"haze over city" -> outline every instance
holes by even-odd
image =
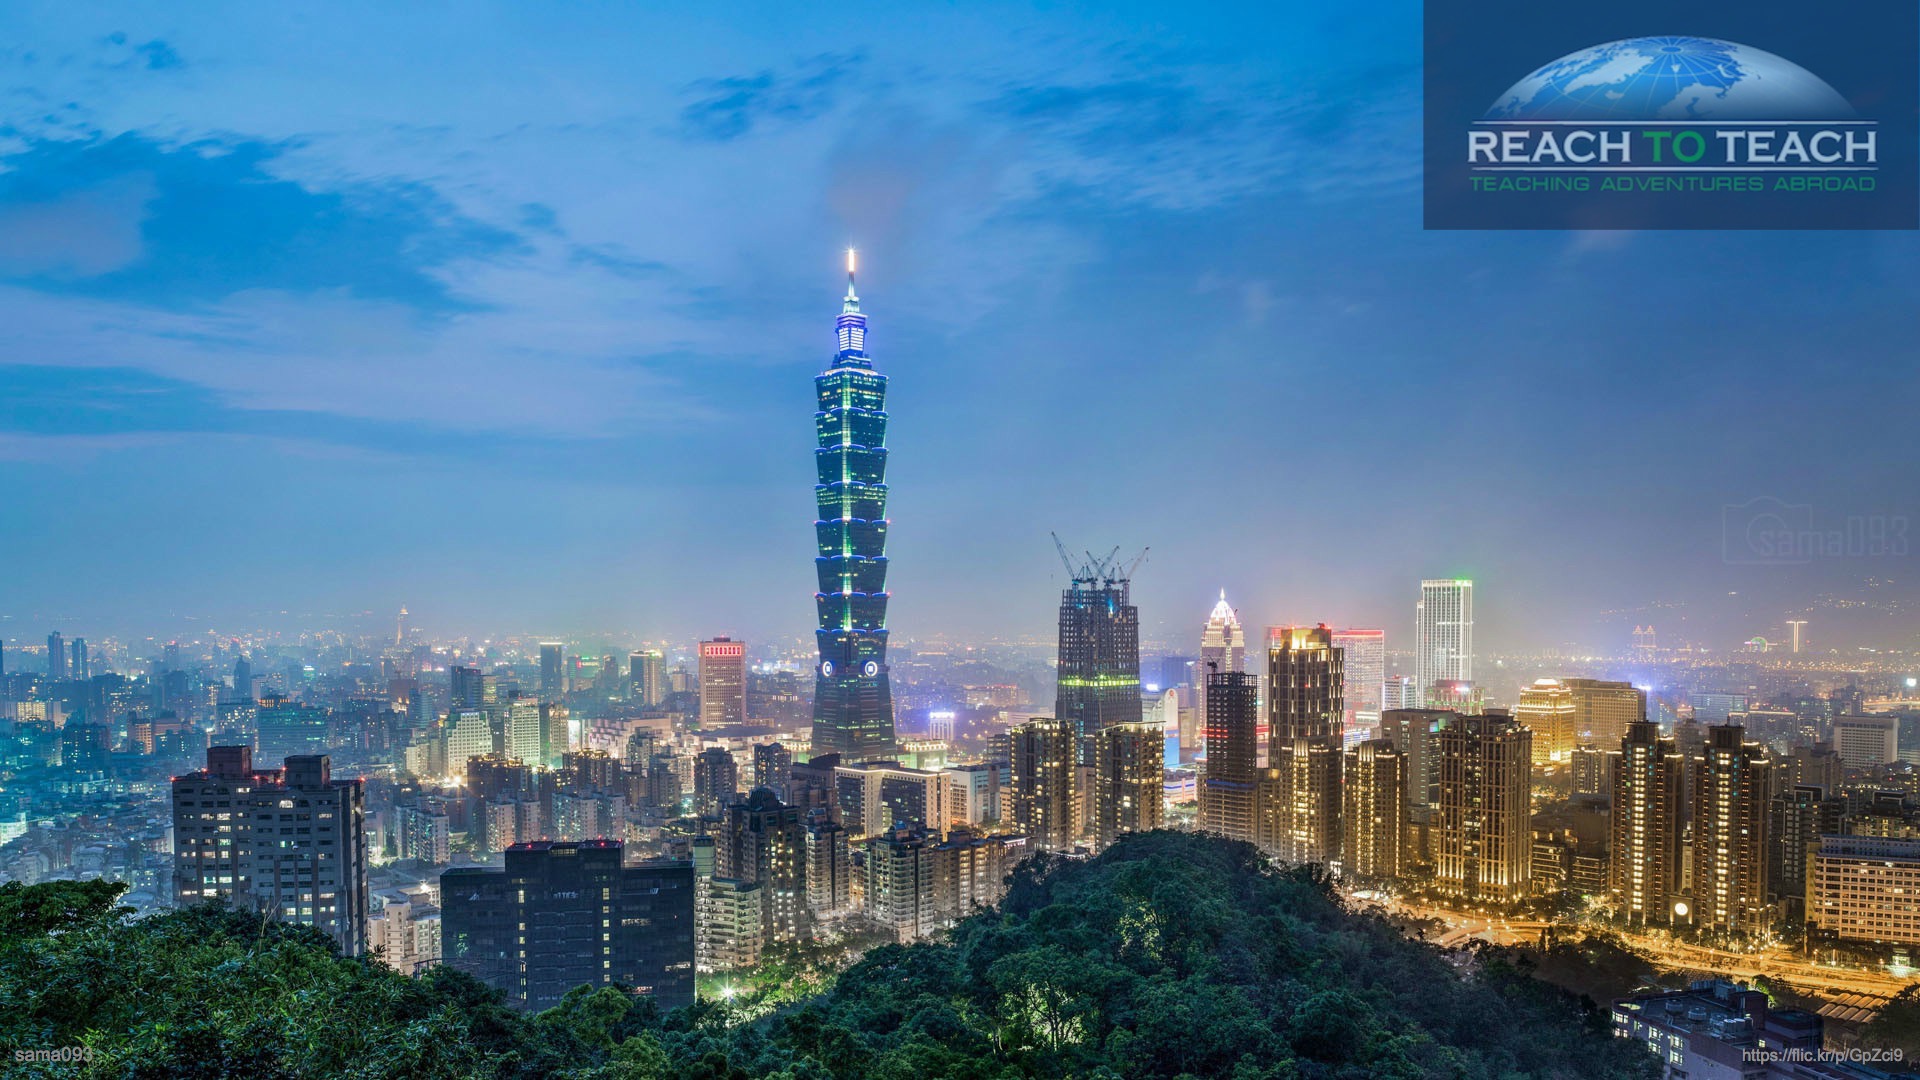
[[[1136,586],[1148,635],[1180,639],[1221,586],[1259,623],[1321,620],[1404,629],[1411,581],[1460,572],[1482,581],[1483,640],[1493,648],[1622,648],[1638,622],[1719,649],[1807,616],[1840,648],[1916,631],[1909,559],[1891,555],[1728,566],[1722,509],[1765,496],[1808,509],[1819,530],[1920,511],[1905,474],[1917,255],[1910,234],[1423,234],[1417,230],[1417,13],[1034,12],[1009,5],[929,12],[907,23],[843,4],[803,14],[770,6],[724,28],[622,9],[569,18],[456,19],[429,8],[285,20],[262,12],[10,10],[3,68],[11,91],[0,185],[0,308],[13,342],[0,373],[0,513],[11,564],[45,569],[9,581],[0,635],[24,642],[55,622],[141,638],[216,627],[297,630],[407,606],[440,633],[805,634],[809,614],[806,384],[830,352],[819,318],[836,301],[839,250],[859,246],[875,354],[894,377],[894,626],[904,637],[1045,635],[1060,575],[1048,531],[1081,548],[1153,548]],[[635,65],[635,41],[676,41]]]

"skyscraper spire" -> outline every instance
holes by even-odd
[[[858,299],[855,287],[856,257],[856,249],[850,246],[846,250],[846,258],[848,285],[843,311],[858,311]]]

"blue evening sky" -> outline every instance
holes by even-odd
[[[1135,587],[1150,638],[1192,639],[1221,586],[1253,626],[1301,620],[1383,626],[1404,642],[1419,576],[1474,575],[1488,646],[1623,645],[1633,621],[1720,646],[1856,593],[1910,614],[1847,624],[1861,639],[1912,645],[1912,555],[1742,568],[1723,559],[1723,507],[1764,496],[1809,506],[1823,528],[1857,516],[1920,514],[1914,457],[1920,254],[1911,234],[1440,234],[1420,230],[1417,5],[685,5],[678,15],[627,4],[46,5],[0,13],[0,530],[4,637],[310,624],[407,605],[428,630],[798,638],[811,629],[811,378],[830,352],[842,246],[858,245],[873,349],[891,384],[893,625],[900,636],[1047,633],[1061,575],[1048,530],[1077,547],[1153,547]]]

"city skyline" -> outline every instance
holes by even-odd
[[[1044,633],[1046,605],[983,604],[975,581],[1041,597],[1062,585],[1045,546],[1050,528],[1157,553],[1136,593],[1143,634],[1171,638],[1196,599],[1225,587],[1257,622],[1402,627],[1403,583],[1463,576],[1497,595],[1478,628],[1491,648],[1625,641],[1632,624],[1723,647],[1808,616],[1814,642],[1848,647],[1916,629],[1909,556],[1848,554],[1844,533],[1918,511],[1897,444],[1913,283],[1912,236],[1880,235],[1401,235],[1418,195],[1391,147],[1417,136],[1417,18],[943,12],[922,30],[869,21],[853,8],[816,21],[773,12],[635,72],[625,46],[675,32],[674,17],[606,13],[600,25],[461,26],[424,83],[472,86],[489,65],[525,66],[512,94],[452,94],[421,82],[395,54],[359,49],[343,21],[297,29],[267,13],[159,18],[16,10],[7,21],[23,99],[73,104],[18,111],[0,177],[0,301],[21,345],[1,371],[0,516],[20,563],[50,568],[10,589],[0,635],[23,642],[58,622],[123,635],[189,619],[284,629],[405,604],[435,631],[796,634],[807,624],[804,396],[833,253],[850,242],[869,252],[866,277],[890,319],[879,347],[907,374],[890,541],[913,583],[891,615],[901,636]],[[1843,537],[1841,554],[1752,566],[1728,548],[1726,514],[1778,504]],[[1169,526],[1205,517],[1229,491],[1264,491],[1271,459],[1300,444],[1331,449],[1316,507],[1257,495],[1203,532]],[[1467,415],[1497,438],[1449,427],[1450,490],[1427,479],[1433,417]],[[700,587],[660,570],[697,556],[723,560],[732,572]],[[456,528],[478,487],[512,492],[508,505]],[[969,525],[991,505],[1024,511],[989,536]],[[1310,529],[1320,542],[1283,560],[1275,538]],[[1658,269],[1677,260],[1698,269],[1684,297]],[[1419,507],[1420,529],[1382,520],[1383,507]],[[221,505],[219,528],[193,527],[188,507]]]

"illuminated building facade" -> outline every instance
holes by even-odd
[[[1278,772],[1278,829],[1273,852],[1279,857],[1295,863],[1326,863],[1338,858],[1344,675],[1343,654],[1333,643],[1331,630],[1325,624],[1315,627],[1288,627],[1270,633],[1268,660],[1270,767]]]
[[[1102,729],[1095,737],[1094,804],[1097,843],[1103,848],[1123,833],[1149,831],[1160,828],[1164,819],[1163,762],[1165,751],[1164,729],[1159,723],[1143,722],[1136,724],[1117,724]]]
[[[1531,875],[1531,732],[1505,714],[1493,713],[1455,718],[1438,732],[1439,799],[1433,839],[1437,880],[1442,889],[1467,898],[1507,902],[1524,894]]]
[[[1657,723],[1642,721],[1632,724],[1621,742],[1611,787],[1609,890],[1617,910],[1634,923],[1667,923],[1680,879],[1680,840],[1684,760],[1674,739],[1661,737]]]
[[[1698,925],[1725,931],[1745,931],[1763,928],[1767,921],[1767,807],[1771,768],[1764,746],[1744,740],[1744,727],[1730,724],[1710,726],[1703,756],[1694,761],[1692,875],[1693,917]]]
[[[1533,731],[1534,764],[1542,766],[1568,763],[1575,743],[1573,692],[1558,679],[1543,678],[1522,689],[1513,715],[1516,720]]]
[[[1036,850],[1059,851],[1072,850],[1079,831],[1076,815],[1076,738],[1073,726],[1063,720],[1040,718],[1010,729],[1010,751],[1013,790],[1012,807],[1016,829],[1030,837]]]
[[[1252,673],[1217,670],[1206,675],[1208,689],[1204,736],[1208,751],[1199,793],[1201,828],[1208,832],[1246,841],[1255,840],[1255,795],[1259,772],[1257,759],[1258,681]]]
[[[886,377],[875,371],[866,350],[867,323],[855,291],[853,252],[848,253],[848,289],[836,325],[836,351],[830,368],[816,377],[816,501],[818,654],[812,736],[814,754],[839,753],[849,762],[872,760],[892,753],[895,739],[894,712],[886,658],[887,561],[886,556]]]
[[[1576,745],[1614,746],[1627,735],[1630,725],[1646,718],[1646,693],[1627,682],[1580,678],[1558,680],[1570,691],[1573,708],[1573,737]]]
[[[1058,621],[1056,719],[1070,724],[1079,742],[1078,761],[1092,765],[1094,735],[1110,725],[1140,723],[1142,716],[1137,609],[1129,602],[1129,579],[1106,560],[1091,560],[1077,570],[1062,596]]]
[[[1346,722],[1349,727],[1357,725],[1373,730],[1378,723],[1382,709],[1385,677],[1385,638],[1383,629],[1347,628],[1332,631],[1333,645],[1342,651],[1344,676],[1343,701]]]
[[[1426,697],[1439,682],[1472,683],[1473,676],[1473,581],[1465,579],[1427,579],[1422,581],[1416,616],[1414,675],[1416,691]],[[1450,703],[1437,707],[1453,707]]]
[[[710,727],[744,723],[747,718],[746,697],[746,645],[724,636],[698,643],[698,667],[701,727]]]
[[[1207,671],[1236,672],[1245,671],[1245,634],[1235,611],[1228,603],[1223,589],[1202,631],[1199,662],[1194,668],[1193,682],[1200,716],[1204,716],[1204,699]]]
[[[1407,819],[1406,798],[1407,757],[1396,750],[1389,738],[1364,741],[1346,751],[1344,765],[1342,844],[1344,873],[1364,879],[1391,880],[1400,877]]]

